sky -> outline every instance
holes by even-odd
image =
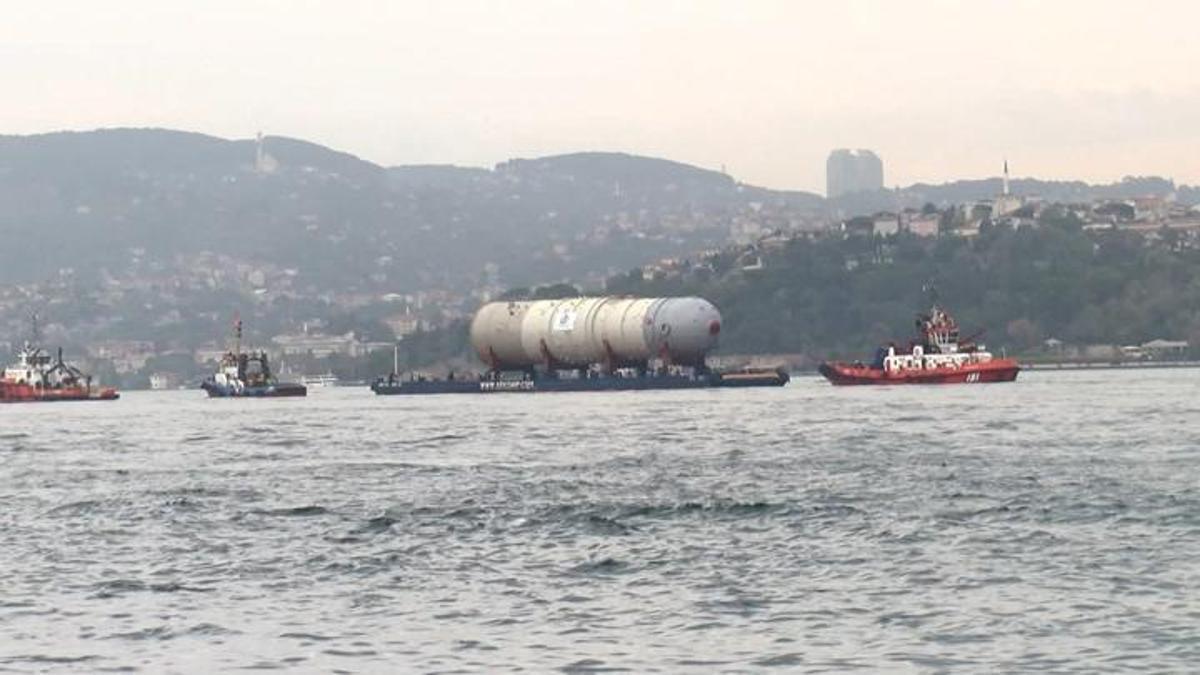
[[[506,159],[588,150],[620,151],[661,157],[726,171],[741,181],[769,187],[824,192],[824,159],[834,147],[871,148],[882,157],[888,186],[998,175],[1006,157],[1014,175],[1107,182],[1129,175],[1161,175],[1200,185],[1200,4],[1192,0],[904,0],[811,2],[804,0],[463,0],[321,1],[212,0],[188,3],[165,0],[56,1],[0,0],[0,134],[26,134],[65,129],[155,126],[247,139],[257,132],[303,138],[385,165],[438,162],[487,167]]]

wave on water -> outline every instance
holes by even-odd
[[[569,574],[584,576],[590,576],[599,574],[610,575],[620,574],[630,570],[630,565],[626,562],[610,557],[605,557],[597,560],[585,562],[575,566],[569,570]]]
[[[326,515],[330,513],[328,508],[318,505],[303,505],[292,507],[283,507],[274,509],[260,510],[253,511],[257,514],[271,516],[296,517],[310,517]]]
[[[446,433],[408,440],[395,441],[395,445],[403,445],[407,444],[422,445],[437,444],[452,441],[468,440],[470,436],[465,434]]]
[[[102,599],[120,597],[132,593],[206,593],[214,591],[212,587],[195,586],[173,581],[169,582],[149,583],[134,579],[114,579],[98,582],[92,586],[94,592],[92,597]]]
[[[383,515],[371,518],[352,531],[356,534],[369,534],[387,532],[400,521],[387,515]]]
[[[314,633],[296,632],[286,632],[279,635],[280,638],[293,639],[305,642],[326,642],[336,640],[337,636],[328,636]]]
[[[81,500],[56,506],[50,509],[46,514],[53,516],[72,516],[88,514],[102,508],[105,504],[100,500]]]
[[[11,656],[0,655],[0,664],[19,664],[60,665],[68,666],[94,662],[102,660],[102,656],[91,654],[72,656],[37,654],[20,654]]]
[[[104,639],[113,640],[140,641],[147,640],[165,641],[183,637],[217,638],[238,635],[241,632],[215,624],[206,622],[194,625],[182,630],[175,628],[170,625],[160,625],[133,630],[108,634]]]
[[[267,440],[261,441],[261,445],[274,447],[287,448],[305,447],[311,444],[310,440],[306,438],[273,438]]]

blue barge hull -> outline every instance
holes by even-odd
[[[255,386],[236,388],[220,385],[210,381],[204,381],[201,386],[207,393],[209,397],[215,398],[236,397],[258,398],[267,397],[305,397],[308,389],[303,385],[291,383],[282,383],[263,386]]]
[[[378,395],[418,395],[422,394],[572,392],[591,391],[629,391],[784,386],[790,379],[786,372],[770,370],[726,373],[714,372],[696,376],[672,375],[652,375],[640,377],[605,376],[589,378],[564,378],[542,377],[520,379],[432,380],[392,381],[381,379],[374,382],[370,388]]]

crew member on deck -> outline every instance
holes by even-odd
[[[877,370],[883,370],[885,359],[888,355],[888,348],[881,346],[877,348],[871,364],[871,368]]]

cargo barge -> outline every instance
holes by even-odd
[[[664,390],[782,386],[788,383],[790,377],[786,371],[764,369],[723,372],[710,371],[698,374],[595,375],[590,377],[568,376],[530,376],[518,377],[507,375],[477,377],[436,379],[416,378],[405,381],[391,377],[378,379],[370,387],[378,395],[441,394],[466,393],[509,393]]]
[[[376,380],[370,387],[378,395],[523,392],[625,391],[782,386],[790,380],[786,371],[765,369],[718,372],[707,367],[705,357],[716,345],[721,328],[721,317],[715,306],[699,297],[637,298],[611,296],[489,303],[480,308],[470,325],[470,343],[487,370],[483,375],[434,379],[413,376],[401,377],[396,362],[390,375]]]

